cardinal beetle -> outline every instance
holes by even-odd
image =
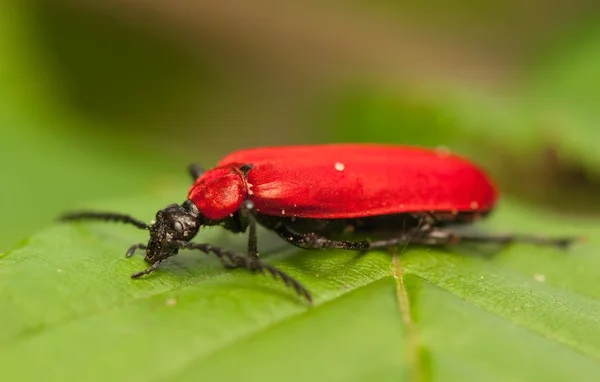
[[[162,262],[184,248],[215,254],[227,268],[241,267],[251,271],[269,272],[311,302],[310,293],[302,284],[282,271],[260,260],[258,254],[256,228],[258,224],[272,230],[291,245],[310,250],[339,249],[359,251],[390,248],[410,243],[435,246],[455,244],[459,242],[484,242],[507,243],[518,241],[565,247],[572,242],[573,238],[549,238],[530,236],[457,234],[449,226],[469,223],[490,214],[498,198],[498,191],[489,177],[471,162],[447,151],[414,147],[367,144],[339,144],[329,145],[274,147],[251,149],[234,152],[221,160],[215,168],[206,172],[196,165],[189,166],[194,181],[186,200],[181,205],[173,204],[157,212],[155,220],[149,225],[128,215],[117,213],[85,211],[68,213],[61,217],[65,221],[94,219],[127,223],[150,232],[149,242],[132,245],[126,254],[131,257],[137,249],[145,249],[145,259],[151,266],[130,276],[136,278],[154,271]],[[201,227],[219,225],[234,233],[248,232],[247,254],[237,253],[205,243],[190,243]]]

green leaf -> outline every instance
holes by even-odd
[[[56,224],[22,243],[21,247],[0,256],[0,380],[83,380],[90,381],[207,380],[211,381],[250,380],[396,381],[401,380],[595,380],[600,370],[600,287],[599,228],[596,222],[569,221],[507,203],[485,228],[497,232],[511,231],[563,235],[586,234],[591,241],[574,246],[569,252],[520,244],[502,249],[462,246],[446,251],[429,248],[407,248],[396,261],[386,252],[371,252],[362,256],[344,251],[312,252],[295,250],[267,231],[259,232],[263,258],[300,280],[316,297],[312,308],[279,282],[241,270],[224,271],[217,259],[186,251],[162,264],[158,271],[141,280],[131,280],[128,275],[147,266],[140,255],[126,260],[123,253],[130,244],[147,240],[146,232],[125,226],[98,223]],[[173,195],[107,202],[93,207],[127,212],[149,221],[152,212],[174,200]],[[246,235],[232,235],[217,227],[200,231],[199,240],[238,250],[244,249]]]

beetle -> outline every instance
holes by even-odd
[[[67,213],[60,219],[67,221],[94,219],[127,223],[149,231],[150,237],[147,243],[133,244],[125,254],[130,258],[138,248],[145,250],[145,259],[151,266],[130,276],[134,278],[151,273],[166,259],[185,249],[215,254],[227,268],[244,268],[251,271],[269,272],[311,302],[311,295],[302,284],[284,272],[259,259],[256,229],[259,224],[273,231],[290,244],[309,250],[340,249],[358,251],[384,249],[409,244],[438,246],[467,242],[493,242],[502,244],[518,241],[566,247],[574,238],[551,238],[532,236],[460,234],[452,230],[452,226],[470,223],[487,216],[497,203],[499,193],[494,183],[484,171],[466,159],[447,150],[417,147],[374,144],[332,144],[317,145],[269,147],[237,151],[223,158],[214,169],[205,172],[199,165],[191,165],[189,169],[194,181],[182,205],[172,204],[157,212],[155,220],[148,224],[125,214],[106,212],[84,211]],[[205,243],[191,243],[201,227],[216,225],[235,233],[248,232],[247,254],[237,253]]]

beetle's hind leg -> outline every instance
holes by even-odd
[[[371,249],[375,249],[388,248],[405,244],[409,244],[439,246],[453,245],[461,243],[489,243],[502,245],[506,245],[514,243],[526,243],[544,246],[552,246],[560,248],[566,248],[579,239],[575,237],[549,237],[529,235],[519,235],[509,234],[501,235],[458,233],[449,229],[434,227],[426,227],[403,237],[371,242]]]
[[[515,243],[526,243],[543,246],[552,246],[560,248],[566,248],[580,239],[576,237],[552,237],[529,235],[506,234],[502,235],[472,234],[460,234],[441,229],[437,229],[431,235],[436,236],[443,242],[440,244],[454,244],[462,242],[469,243],[494,243],[504,245]]]

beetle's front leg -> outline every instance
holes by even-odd
[[[144,275],[146,275],[154,271],[159,266],[162,261],[163,260],[159,260],[155,262],[151,265],[151,266],[144,270],[139,272],[137,272],[131,275],[131,278],[138,278]]]
[[[140,244],[135,244],[130,247],[127,251],[126,253],[126,257],[130,257],[134,255],[135,251],[138,249],[147,249],[147,245],[143,243],[138,243]]]
[[[208,254],[212,253],[222,260],[223,264],[225,259],[237,268],[244,268],[254,272],[261,272],[264,276],[267,272],[275,278],[280,278],[286,286],[290,286],[294,288],[297,293],[304,296],[310,302],[312,302],[312,297],[306,288],[298,281],[284,272],[273,266],[262,262],[258,258],[253,258],[243,255],[208,244],[202,243],[191,243],[183,241],[175,241],[170,244],[174,247],[172,248],[198,250]],[[132,277],[148,273],[155,269],[158,264],[158,262],[146,270],[132,276]]]

